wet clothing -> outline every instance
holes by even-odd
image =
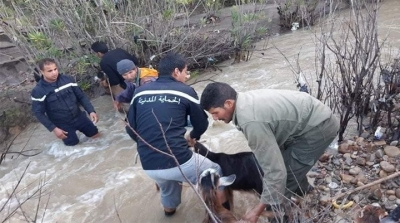
[[[50,83],[46,81],[42,77],[33,90],[31,94],[32,106],[32,111],[37,118],[49,131],[53,131],[57,127],[58,127],[68,132],[68,139],[71,133],[71,138],[72,142],[76,142],[73,135],[72,130],[80,130],[84,127],[76,127],[76,122],[82,122],[84,116],[87,120],[83,123],[87,123],[90,129],[84,128],[84,133],[90,137],[94,135],[93,132],[97,133],[97,129],[93,124],[81,110],[79,107],[81,105],[89,114],[95,111],[92,105],[87,97],[77,84],[72,77],[60,74],[56,82]],[[61,126],[70,128],[70,132],[60,127]]]
[[[302,92],[282,90],[262,89],[243,93],[239,93],[236,102],[236,107],[233,116],[233,122],[244,134],[247,139],[250,146],[264,172],[264,179],[263,192],[261,198],[261,202],[267,204],[280,204],[283,200],[282,193],[288,198],[298,187],[305,191],[308,184],[306,174],[316,162],[336,136],[339,128],[339,124],[329,107],[310,95]]]
[[[93,123],[87,116],[85,112],[80,112],[82,113],[67,123],[60,124],[59,123],[57,127],[67,132],[68,132],[67,137],[66,139],[63,139],[64,144],[68,146],[72,146],[77,144],[79,143],[79,139],[76,133],[77,130],[83,133],[84,135],[88,137],[92,137],[98,133],[98,129],[97,128]]]
[[[200,106],[197,94],[190,86],[176,80],[170,76],[160,76],[156,81],[148,83],[136,89],[127,117],[130,125],[146,142],[164,152],[169,153],[163,134],[163,131],[167,142],[180,164],[187,162],[192,156],[193,152],[188,149],[188,144],[184,137],[186,132],[187,116],[190,115],[190,119],[193,129],[190,133],[190,137],[198,139],[205,132],[208,127],[208,118],[205,112]],[[166,169],[178,166],[172,158],[153,150],[141,140],[137,140],[136,136],[127,126],[127,131],[131,138],[137,141],[139,153],[143,169],[147,170]],[[161,124],[162,130],[160,128],[159,123]]]
[[[132,61],[136,64],[140,64],[138,60],[135,56],[130,54],[126,51],[122,49],[118,48],[109,51],[103,55],[100,62],[100,66],[103,72],[107,75],[109,82],[110,86],[120,85],[122,89],[126,88],[123,77],[118,73],[117,68],[117,63],[122,60],[124,59],[128,59]]]
[[[206,169],[211,168],[216,169],[221,176],[222,174],[219,165],[198,154],[194,154],[189,148],[188,144],[184,136],[186,132],[187,118],[189,114],[193,127],[190,136],[197,139],[205,132],[208,126],[208,117],[204,111],[200,106],[197,94],[190,86],[176,80],[170,76],[161,76],[156,81],[148,83],[136,89],[127,117],[130,125],[148,144],[167,154],[171,154],[170,149],[177,160],[180,167],[191,183],[196,184],[199,175]],[[167,155],[150,148],[145,142],[141,140],[127,126],[127,132],[137,143],[137,148],[143,168],[148,176],[155,180],[160,187],[161,195],[161,202],[165,208],[176,208],[181,202],[181,195],[182,187],[181,182],[186,182],[186,180],[182,175],[175,160]]]
[[[176,208],[181,202],[182,182],[186,182],[186,181],[178,167],[173,167],[173,168],[157,170],[145,170],[146,174],[154,180],[155,180],[160,189],[161,193],[161,202],[164,207],[171,208]],[[187,178],[192,184],[196,184],[197,180],[199,176],[203,171],[207,169],[212,168],[216,170],[221,177],[222,175],[222,171],[219,165],[213,162],[197,153],[193,153],[192,157],[186,162],[181,165],[180,166],[183,172]]]
[[[115,101],[122,103],[130,103],[133,97],[134,92],[136,88],[136,85],[133,83],[129,81],[125,80],[126,88],[117,95],[116,94]]]

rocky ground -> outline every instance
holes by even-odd
[[[314,180],[315,190],[306,196],[305,199],[300,201],[300,206],[311,210],[308,212],[302,212],[304,220],[308,216],[321,216],[316,222],[352,222],[364,207],[371,205],[378,206],[384,211],[388,213],[400,205],[400,150],[397,146],[399,142],[395,141],[388,144],[384,141],[369,140],[362,137],[354,137],[341,143],[336,152],[328,151],[321,157],[309,177]],[[336,203],[338,204],[336,208],[332,205],[334,197],[339,197]],[[372,215],[379,215],[375,211]],[[367,221],[372,223],[378,221]]]

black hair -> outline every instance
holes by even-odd
[[[47,65],[52,64],[56,64],[57,66],[57,64],[55,60],[51,58],[44,58],[38,61],[38,66],[41,71],[45,70],[44,69],[44,66]]]
[[[172,75],[172,74],[176,67],[177,68],[181,71],[187,66],[187,63],[185,59],[182,55],[175,53],[169,53],[163,57],[159,62],[157,69],[159,73],[159,76],[168,76]]]
[[[99,52],[104,54],[108,52],[108,48],[106,43],[105,42],[97,41],[95,42],[91,45],[91,49],[95,52],[97,53]]]
[[[224,107],[224,105],[225,101],[231,99],[236,101],[237,93],[230,85],[220,82],[215,82],[207,85],[202,94],[200,103],[201,107],[205,110],[208,111],[212,108]]]

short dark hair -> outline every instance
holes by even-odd
[[[105,42],[97,41],[95,42],[91,45],[91,49],[95,52],[97,53],[99,52],[104,54],[108,52],[108,48],[106,43]]]
[[[163,57],[159,62],[157,69],[159,73],[159,76],[168,76],[172,75],[172,74],[176,67],[177,68],[181,71],[187,66],[187,63],[185,59],[182,55],[175,53],[169,53]]]
[[[38,66],[41,71],[44,71],[44,66],[47,65],[51,64],[55,64],[57,65],[56,61],[54,59],[50,58],[44,58],[38,61]]]
[[[203,109],[207,111],[208,111],[212,108],[223,107],[226,100],[233,99],[231,100],[236,100],[237,94],[237,92],[229,85],[225,83],[219,82],[215,82],[207,85],[202,94],[200,104]]]

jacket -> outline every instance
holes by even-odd
[[[100,66],[103,72],[107,75],[109,82],[110,86],[120,85],[121,87],[125,89],[125,85],[123,77],[118,73],[117,68],[117,63],[122,60],[124,59],[128,59],[132,61],[133,61],[137,66],[139,62],[138,60],[135,56],[130,54],[126,51],[122,49],[118,48],[109,51],[103,55],[100,62]]]
[[[154,69],[148,68],[139,68],[138,70],[137,77],[135,81],[135,83],[129,82],[131,81],[125,80],[125,82],[126,88],[114,98],[116,101],[122,103],[130,103],[133,97],[134,93],[135,90],[137,86],[140,86],[153,81],[157,80],[158,76],[158,72]]]
[[[137,148],[141,161],[143,169],[147,170],[166,169],[178,166],[173,158],[152,149],[149,145],[166,153],[170,154],[169,147],[180,164],[184,163],[192,157],[193,153],[189,148],[184,136],[186,132],[187,116],[189,115],[193,128],[189,135],[198,140],[208,127],[208,117],[200,105],[197,94],[190,86],[176,80],[170,76],[160,76],[156,81],[148,83],[136,89],[135,94],[132,100],[127,117],[130,125],[138,134],[139,138],[133,132],[128,125],[127,129],[128,134],[137,142]]]
[[[278,204],[282,198],[279,194],[285,194],[285,189],[287,176],[287,172],[281,151],[288,145],[294,142],[300,137],[307,137],[310,132],[320,131],[315,127],[331,117],[332,112],[329,107],[307,93],[294,91],[284,90],[264,89],[262,90],[256,90],[243,93],[238,93],[235,110],[233,116],[233,121],[237,128],[243,132],[248,141],[249,146],[254,153],[264,172],[264,188],[261,197],[262,202],[268,204]],[[298,149],[291,154],[298,160],[305,165],[313,165],[315,162],[314,158],[307,155],[310,151],[305,151]]]
[[[81,104],[89,114],[95,111],[87,96],[84,93],[77,84],[72,77],[61,74],[59,74],[56,82],[51,83],[44,81],[43,76],[31,92],[32,108],[32,112],[37,118],[49,131],[53,131],[57,124],[64,124],[68,123],[81,114],[82,112],[79,107]]]

